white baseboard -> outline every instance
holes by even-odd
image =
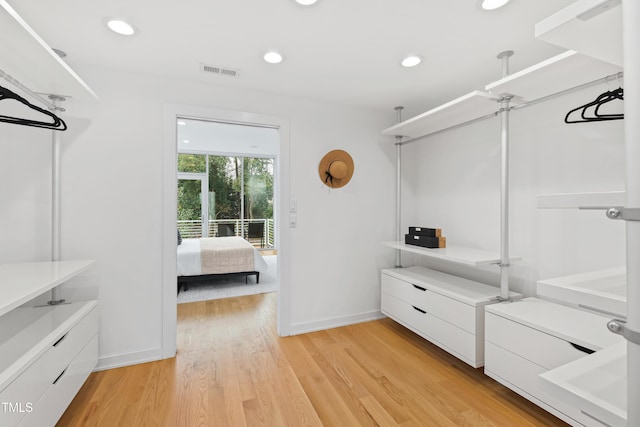
[[[310,322],[296,323],[292,324],[290,330],[289,328],[290,335],[296,335],[339,327],[359,323],[381,319],[387,317],[379,310],[376,310],[368,312],[352,315],[339,317],[317,321]]]
[[[161,347],[156,349],[152,349],[119,355],[102,357],[99,358],[98,363],[94,371],[99,371],[121,367],[154,361],[161,360],[162,358],[162,351]]]

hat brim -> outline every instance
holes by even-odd
[[[318,170],[320,179],[323,183],[331,188],[340,188],[346,185],[352,178],[354,171],[354,162],[351,156],[345,150],[332,150],[326,154],[320,161]],[[331,176],[328,172],[330,166],[333,161],[341,161],[345,163],[347,167],[347,172],[345,176],[339,179]]]

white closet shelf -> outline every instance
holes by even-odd
[[[537,195],[537,207],[540,209],[560,209],[606,207],[622,206],[626,205],[626,191],[610,191],[608,192],[563,193],[549,194],[543,194]]]
[[[627,294],[626,271],[625,266],[614,268],[541,280],[537,281],[537,294],[541,296],[571,304],[576,304],[581,307],[618,317],[626,315]]]
[[[383,130],[383,134],[395,136],[399,135],[409,138],[415,138],[423,136],[494,113],[499,111],[498,96],[481,91],[474,91],[465,95],[391,127]]]
[[[500,263],[500,258],[499,254],[482,250],[457,246],[449,246],[446,248],[431,249],[412,245],[408,245],[402,242],[390,241],[381,243],[385,246],[417,254],[428,257],[435,258],[466,265],[477,266],[495,264]],[[523,259],[520,257],[510,257],[510,261],[517,261]]]
[[[512,94],[526,101],[531,101],[611,75],[621,71],[621,67],[583,55],[573,50],[570,50],[553,57],[487,85],[484,89],[495,94]]]
[[[43,293],[61,284],[71,278],[85,271],[94,264],[95,260],[77,260],[73,261],[38,262],[20,263],[0,265],[0,316],[25,303]]]
[[[545,41],[565,48],[574,50],[588,56],[619,66],[623,66],[622,39],[622,13],[621,0],[579,0],[536,24],[535,29],[535,37]]]
[[[627,426],[627,412],[627,344],[625,340],[590,355],[554,369],[540,375],[542,385],[551,394],[580,408],[607,425],[614,426]]]
[[[0,0],[0,35],[4,41],[0,46],[0,69],[23,84],[36,93],[53,94],[81,98],[97,98],[95,93],[48,45],[20,16],[5,0]]]

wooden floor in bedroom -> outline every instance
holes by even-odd
[[[484,375],[481,369],[474,369],[392,321],[385,319],[330,330],[283,338],[276,334],[276,294],[272,293],[184,304],[178,305],[178,353],[176,358],[93,373],[59,422],[58,426],[319,426],[554,426],[567,425]]]

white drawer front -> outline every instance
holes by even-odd
[[[473,366],[478,367],[482,365],[482,354],[483,342],[478,342],[475,335],[471,334],[432,315],[426,312],[421,312],[419,308],[413,306],[392,296],[382,293],[382,312],[390,316],[396,320],[409,326],[412,330]]]
[[[428,315],[429,319],[429,334],[435,343],[452,353],[474,367],[479,367],[483,365],[483,350],[484,344],[482,340],[477,340],[476,336],[434,316]]]
[[[428,294],[426,309],[427,312],[470,333],[475,335],[477,333],[476,308],[453,299],[427,290]]]
[[[385,274],[381,275],[382,292],[392,296],[405,302],[421,308],[424,310],[427,303],[427,290],[421,285],[414,285],[410,283]]]
[[[423,336],[426,332],[423,324],[425,316],[423,312],[419,311],[420,309],[409,304],[393,296],[383,293],[381,297],[381,311],[399,321],[410,326]]]
[[[496,376],[502,379],[502,383],[506,385],[544,409],[574,425],[576,420],[583,426],[593,427],[603,427],[600,423],[585,415],[579,410],[545,391],[542,385],[542,379],[538,376],[548,370],[487,341],[485,349],[485,371],[491,376]]]
[[[586,353],[575,348],[569,343],[563,340],[488,312],[485,315],[485,337],[486,341],[493,343],[549,370],[586,356]]]
[[[382,288],[382,292],[393,296],[411,305],[419,308],[432,314],[473,334],[477,332],[476,312],[476,308],[427,289],[423,284],[415,284],[395,278],[386,274],[382,274],[381,278]]]
[[[23,418],[19,426],[24,427],[35,427],[54,426],[62,415],[77,393],[91,372],[97,364],[98,356],[98,338],[95,334],[87,344],[73,360],[64,371],[56,383],[51,385],[39,401],[35,402],[33,406],[33,411]]]
[[[97,310],[93,309],[57,342],[53,345],[6,388],[0,394],[0,402],[8,402],[12,404],[22,403],[23,405],[28,402],[32,404],[39,400],[40,398],[62,372],[77,355],[86,344],[98,331],[98,317]],[[24,411],[0,412],[0,425],[14,425],[28,412]]]

